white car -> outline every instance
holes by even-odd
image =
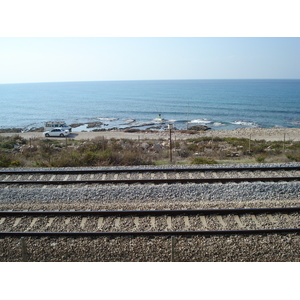
[[[56,128],[54,129],[53,129],[49,131],[44,132],[43,135],[46,137],[51,137],[49,136],[58,137],[65,137],[69,135],[69,131],[68,130],[64,130],[60,128]]]

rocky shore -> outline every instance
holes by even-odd
[[[278,141],[300,141],[300,128],[272,128],[268,129],[264,128],[240,128],[233,130],[216,130],[196,131],[172,130],[172,136],[177,139],[186,139],[200,137],[224,137],[245,138],[255,140]],[[166,140],[169,139],[169,130],[161,131],[155,131],[143,130],[131,132],[127,131],[116,130],[114,131],[86,132],[72,132],[69,137],[76,140],[92,139],[98,137],[103,137],[109,139],[113,138],[118,139],[131,139],[135,140],[144,139],[162,139]],[[35,138],[43,138],[43,132],[10,132],[0,132],[0,136],[10,136],[17,134],[26,139]]]

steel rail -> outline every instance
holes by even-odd
[[[161,184],[166,183],[170,184],[177,183],[214,183],[219,182],[223,183],[230,182],[255,182],[260,181],[264,182],[269,181],[273,182],[284,181],[300,181],[300,176],[294,176],[292,177],[250,177],[220,178],[187,178],[165,179],[126,179],[98,180],[38,180],[4,181],[0,181],[0,184],[4,184],[8,185],[15,184],[19,184],[23,185],[30,184],[57,185],[78,184],[134,184],[136,183],[141,184],[146,183]]]
[[[0,217],[9,217],[32,216],[150,216],[148,215],[156,216],[167,215],[171,216],[188,215],[228,215],[233,214],[237,215],[248,214],[283,213],[291,213],[300,212],[300,207],[273,207],[271,208],[252,208],[230,209],[200,209],[188,210],[190,209],[182,210],[136,210],[114,211],[0,211]]]
[[[213,172],[230,171],[265,171],[296,170],[300,170],[300,166],[274,166],[270,167],[212,167],[208,168],[204,167],[203,168],[199,167],[195,168],[155,168],[143,169],[139,168],[129,169],[92,169],[70,170],[0,170],[0,174],[43,174],[84,174],[89,173],[93,174],[98,173],[132,173],[136,172],[141,173],[153,172],[151,173],[168,172],[209,172],[209,171]]]
[[[208,231],[145,231],[109,232],[0,232],[0,237],[77,237],[93,237],[108,236],[112,237],[117,236],[192,236],[199,235],[204,236],[227,235],[246,235],[275,234],[300,233],[300,228],[286,228],[282,229],[268,229],[246,230],[230,230]]]

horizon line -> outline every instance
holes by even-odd
[[[74,83],[95,82],[118,82],[139,81],[182,81],[203,80],[300,80],[300,78],[206,78],[198,79],[200,78],[196,79],[136,79],[106,80],[89,80],[59,81],[45,81],[35,82],[37,81],[29,82],[14,82],[0,83],[0,85],[11,84],[27,84],[48,83]]]

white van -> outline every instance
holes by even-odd
[[[72,131],[72,127],[68,126],[65,122],[61,121],[55,121],[51,122],[46,122],[44,127],[44,131],[51,131],[51,130],[56,128],[60,128],[64,130],[68,130],[70,132]]]

